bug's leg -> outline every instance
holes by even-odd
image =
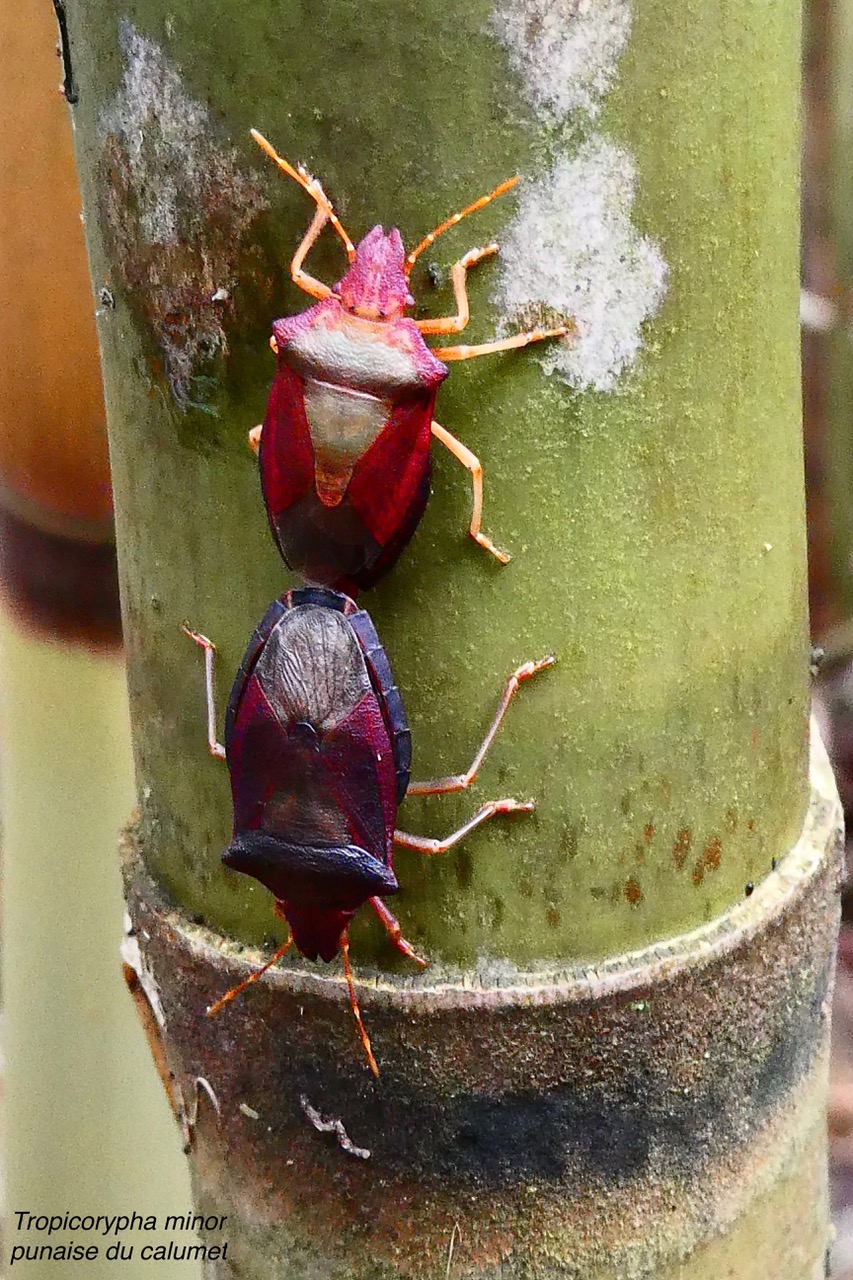
[[[460,211],[456,212],[441,223],[432,231],[407,255],[405,273],[409,275],[415,262],[422,252],[432,245],[439,236],[468,216],[486,206],[494,200],[514,187],[520,181],[517,175],[500,184],[489,193],[479,198]]]
[[[285,942],[264,965],[227,992],[218,1000],[207,1008],[207,1016],[212,1018],[221,1010],[223,1006],[232,1001],[248,987],[258,981],[265,972],[276,964],[279,959],[285,954],[292,944],[294,938],[290,934]]]
[[[403,937],[400,925],[393,913],[389,910],[381,898],[375,897],[368,900],[386,930],[394,945],[400,952],[415,961],[420,966],[425,968],[429,962],[417,954],[411,944]]]
[[[302,270],[302,265],[308,253],[313,246],[329,219],[327,211],[319,206],[310,225],[295,253],[290,265],[291,278],[298,287],[313,297],[321,300],[331,296],[331,289]]]
[[[483,344],[472,346],[461,345],[445,348],[433,348],[433,354],[442,361],[460,361],[478,357],[484,355],[522,348],[532,343],[551,338],[559,338],[576,332],[573,324],[568,324],[551,329],[538,329]]]
[[[251,129],[251,136],[280,169],[293,179],[308,193],[331,224],[343,243],[349,262],[355,257],[355,248],[337,216],[319,181],[311,176],[303,166],[294,167],[276,152],[273,146],[257,130]]]
[[[429,781],[410,783],[406,795],[424,795],[454,792],[467,789],[475,779],[478,771],[494,739],[510,704],[521,683],[533,677],[537,673],[554,665],[556,658],[551,654],[538,661],[531,661],[518,668],[507,680],[498,706],[490,726],[471,764],[465,773]]]
[[[467,270],[480,261],[498,252],[498,245],[493,243],[487,246],[470,250],[452,268],[451,277],[457,309],[456,316],[418,320],[414,322],[422,335],[436,335],[461,332],[468,324],[470,315],[466,283]]]
[[[510,555],[497,547],[481,530],[483,499],[483,479],[482,466],[477,456],[434,420],[431,427],[432,433],[471,474],[473,494],[473,509],[468,534],[481,546],[492,554],[502,564],[509,563]]]
[[[438,855],[446,852],[462,840],[474,829],[486,821],[497,815],[518,812],[532,812],[536,806],[533,801],[521,802],[511,799],[505,799],[486,802],[465,824],[443,840],[409,834],[398,830],[394,831],[394,843],[428,855]]]
[[[214,693],[214,664],[216,649],[215,645],[205,636],[192,630],[187,624],[183,624],[182,628],[185,634],[204,650],[206,699],[207,709],[207,741],[210,754],[216,758],[225,760],[226,756],[225,747],[217,740],[216,731],[216,711]]]
[[[248,432],[247,440],[250,448],[257,458],[259,453],[262,433],[264,424],[260,423]]]
[[[379,1070],[373,1054],[370,1041],[363,1022],[355,991],[351,967],[349,960],[349,945],[348,938],[345,933],[341,939],[341,951],[344,971],[347,983],[352,1011],[356,1021],[371,1071],[378,1078]]]

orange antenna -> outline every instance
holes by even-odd
[[[352,972],[349,960],[349,942],[345,933],[341,939],[340,947],[351,1007],[367,1057],[370,1068],[375,1077],[379,1077],[379,1070],[373,1054],[370,1041],[363,1022],[355,991]]]
[[[310,175],[303,166],[294,167],[276,152],[272,145],[254,128],[250,131],[252,137],[265,153],[277,164],[280,169],[293,179],[309,194],[326,216],[343,242],[349,260],[352,261],[355,256],[355,248],[337,216],[319,181]]]
[[[254,983],[285,954],[293,942],[293,937],[291,933],[285,942],[263,966],[229,991],[212,1005],[207,1008],[207,1017],[214,1017],[221,1009],[225,1005],[237,997],[241,992]]]
[[[406,276],[410,274],[412,268],[419,255],[432,244],[439,236],[469,215],[486,206],[494,200],[513,188],[520,180],[518,175],[504,181],[488,194],[481,197],[460,211],[455,213],[440,224],[421,241],[412,252],[408,254],[406,261]]]

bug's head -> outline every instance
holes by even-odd
[[[369,320],[388,320],[403,314],[406,309],[414,305],[405,270],[405,252],[399,231],[393,227],[387,235],[378,224],[359,243],[348,271],[332,291],[347,311]]]

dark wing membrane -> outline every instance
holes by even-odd
[[[250,639],[245,651],[239,668],[234,680],[227,705],[225,721],[225,739],[226,755],[230,766],[232,752],[231,745],[234,729],[235,721],[239,714],[240,703],[248,680],[260,654],[273,628],[287,610],[287,602],[281,597],[272,603]]]
[[[364,654],[372,684],[378,696],[393,750],[396,780],[396,798],[398,804],[402,802],[409,785],[411,761],[411,735],[403,701],[395,682],[388,658],[380,641],[374,625],[366,611],[360,610],[350,616],[349,620]]]
[[[352,594],[369,585],[374,579],[373,568],[385,554],[346,497],[335,507],[324,506],[313,487],[292,505],[271,515],[277,543],[287,564],[309,581],[328,584]]]
[[[419,489],[412,494],[412,499],[404,517],[393,535],[377,555],[370,562],[368,567],[360,573],[354,585],[363,590],[369,590],[394,565],[412,537],[422,517],[430,495],[431,469],[431,462],[428,458]]]
[[[304,403],[304,386],[302,378],[279,357],[278,369],[271,388],[260,444],[259,463],[263,497],[274,538],[284,559],[291,568],[301,572],[300,563],[290,561],[287,540],[280,537],[279,526],[284,516],[301,498],[314,492],[314,457]]]

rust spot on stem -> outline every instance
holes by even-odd
[[[692,829],[684,827],[677,834],[672,850],[673,860],[677,869],[682,871],[692,847]]]
[[[640,887],[632,877],[626,881],[624,889],[625,897],[632,907],[636,907],[643,899],[643,894]]]
[[[720,866],[722,850],[722,842],[720,837],[715,834],[708,842],[705,848],[703,858],[705,867],[709,870],[717,870]]]

